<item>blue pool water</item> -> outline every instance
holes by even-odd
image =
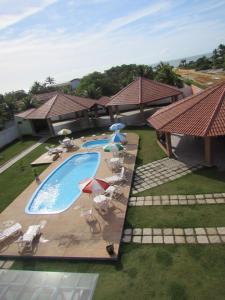
[[[93,177],[96,173],[100,162],[100,152],[90,152],[88,153],[84,153],[76,154],[66,160],[57,168],[45,179],[34,193],[32,197],[26,207],[25,212],[29,214],[53,214],[61,212],[69,208],[80,195],[81,193],[79,186],[79,182],[87,178]]]
[[[82,144],[83,149],[84,148],[88,148],[88,149],[92,148],[96,148],[103,147],[109,143],[111,141],[108,139],[97,139],[99,140],[94,140],[88,141]]]

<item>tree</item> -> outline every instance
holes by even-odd
[[[55,83],[55,79],[52,77],[48,76],[45,80],[45,84],[48,85],[53,85]]]
[[[179,67],[181,68],[185,68],[187,63],[186,59],[182,59],[180,62]]]
[[[37,81],[35,81],[31,87],[29,91],[29,93],[34,94],[38,94],[45,93],[57,90],[57,88],[58,87],[49,85],[47,87],[46,83],[44,83],[43,84]]]
[[[36,81],[35,81],[30,89],[29,93],[34,94],[38,94],[43,92],[44,88],[44,87],[40,82]]]
[[[106,96],[111,96],[115,94],[124,87],[133,81],[137,77],[142,76],[150,79],[154,79],[154,73],[152,67],[145,65],[141,65],[132,64],[128,65],[124,65],[113,67],[107,70],[102,73],[98,72],[94,72],[90,74],[83,77],[76,91],[76,94],[82,96],[89,97],[97,99],[103,95]]]
[[[173,67],[166,63],[160,62],[162,63],[158,64],[155,68],[155,80],[163,83],[179,87],[179,88],[183,87],[183,81],[182,81],[180,76],[174,72]]]
[[[22,99],[22,110],[25,110],[33,108],[40,106],[39,105],[38,101],[30,94],[28,95]]]

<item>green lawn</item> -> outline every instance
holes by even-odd
[[[37,138],[31,137],[24,137],[23,140],[17,140],[12,143],[1,149],[0,150],[0,165],[4,164],[6,162],[26,149],[32,145],[37,141]]]
[[[219,300],[224,299],[225,291],[224,279],[225,275],[225,256],[224,245],[179,245],[175,246],[169,245],[165,246],[159,245],[121,245],[121,257],[118,263],[51,260],[40,260],[32,259],[26,260],[18,259],[12,267],[16,269],[76,272],[95,272],[100,274],[94,298],[95,300],[126,299],[134,300],[139,299],[185,300],[190,299]],[[199,206],[163,207],[129,207],[125,226],[150,227],[163,227],[220,226],[225,224],[225,209],[222,205]],[[14,198],[24,190],[34,178],[30,163],[46,151],[44,144],[33,151],[19,162],[0,175],[0,212],[12,202]],[[224,173],[220,173],[213,169],[205,169],[192,174],[188,175],[171,183],[163,185],[155,189],[149,190],[145,194],[176,194],[201,192],[205,191],[209,192],[222,191],[224,183]],[[144,164],[165,156],[156,143],[155,134],[149,127],[141,128],[126,128],[126,132],[132,131],[140,134],[140,143],[137,164]],[[74,135],[74,137],[96,133],[96,129]],[[49,144],[54,144],[59,138],[50,139]],[[42,172],[46,166],[36,168],[38,173]]]
[[[159,186],[155,188],[150,189],[134,195],[136,196],[157,195],[187,194],[195,194],[208,193],[225,192],[225,172],[218,171],[216,168],[205,168],[195,172],[182,177],[176,180]]]
[[[196,227],[204,227],[225,226],[225,204],[218,204],[216,205],[210,205],[172,206],[158,206],[136,207],[130,207],[127,214],[125,227],[129,228],[130,227],[138,227],[142,228],[147,227],[154,227],[158,228],[167,227],[179,227],[183,228]]]
[[[225,256],[224,245],[218,245],[197,246],[193,245],[165,246],[149,245],[123,245],[121,251],[121,259],[116,263],[99,262],[63,261],[29,260],[19,260],[14,265],[14,269],[77,272],[94,272],[100,274],[94,297],[95,300],[120,300],[127,299],[134,300],[138,299],[143,300],[155,299],[164,300],[186,300],[190,299],[207,300],[224,300],[225,290],[224,280],[225,276],[225,267],[224,269]]]

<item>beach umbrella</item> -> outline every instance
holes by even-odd
[[[106,152],[117,152],[123,150],[124,148],[121,144],[117,143],[110,143],[103,147],[103,150]]]
[[[127,139],[126,140],[126,135],[122,133],[117,132],[113,134],[112,133],[110,140],[112,141],[110,142],[119,143],[126,143]]]
[[[122,129],[125,128],[125,124],[121,123],[115,123],[113,124],[108,128],[112,131],[117,131]]]
[[[68,129],[64,128],[66,129],[61,129],[58,133],[58,135],[64,135],[65,136],[70,134],[73,132],[69,129]]]
[[[79,183],[80,189],[85,193],[90,193],[88,194],[95,193],[101,193],[105,191],[109,186],[109,184],[103,180],[95,178],[89,178],[84,180]]]

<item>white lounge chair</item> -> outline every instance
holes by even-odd
[[[3,243],[8,239],[8,238],[17,236],[17,235],[22,233],[21,228],[22,230],[22,228],[21,224],[17,223],[16,223],[10,227],[6,229],[1,232],[0,233],[0,242]]]
[[[20,252],[22,249],[32,250],[32,244],[34,240],[41,232],[41,225],[32,225],[30,226],[29,226],[26,232],[21,236],[17,242],[19,247]]]
[[[58,153],[62,153],[63,151],[64,150],[53,147],[51,148],[47,146],[45,147],[47,151],[48,149],[48,154],[51,155]]]
[[[124,167],[122,167],[121,172],[114,175],[110,177],[105,178],[104,180],[110,184],[114,184],[122,182],[127,181],[127,178],[125,172],[126,174],[126,171]]]

